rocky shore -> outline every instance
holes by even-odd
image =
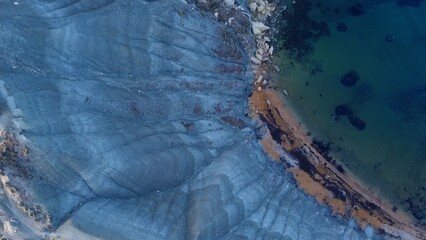
[[[420,223],[416,223],[415,219],[403,212],[397,210],[379,198],[362,185],[359,180],[349,172],[345,171],[342,167],[329,161],[328,157],[319,144],[309,137],[308,130],[304,129],[286,104],[285,95],[289,94],[286,90],[280,91],[272,85],[265,85],[270,81],[274,81],[272,72],[281,70],[270,61],[273,56],[273,47],[270,40],[274,37],[270,32],[265,32],[271,27],[263,25],[267,17],[272,15],[275,8],[270,6],[268,14],[258,14],[258,0],[249,4],[255,20],[260,21],[253,24],[253,32],[256,36],[258,49],[255,55],[251,58],[256,67],[254,87],[249,99],[250,117],[260,124],[263,133],[261,141],[264,150],[272,160],[285,163],[286,169],[291,172],[299,187],[309,195],[315,198],[318,202],[328,205],[336,215],[354,218],[363,229],[371,226],[390,238],[415,239],[425,239],[426,235]],[[260,55],[265,52],[269,53],[266,59]],[[255,28],[262,25],[260,29]]]
[[[165,0],[153,1],[101,0],[97,1],[87,0],[75,1],[58,0],[54,1],[5,1],[0,1],[0,25],[5,33],[0,35],[1,96],[0,101],[2,172],[3,176],[0,188],[0,236],[7,239],[232,239],[240,238],[287,239],[341,239],[346,235],[365,238],[365,234],[346,222],[330,216],[329,212],[295,187],[288,175],[269,162],[258,143],[256,133],[247,115],[247,97],[250,91],[253,77],[250,56],[255,56],[256,44],[248,8],[240,11],[244,4],[227,5],[224,1],[185,1]]]
[[[293,179],[315,191],[327,183],[325,171],[309,164],[313,157],[302,161],[308,143],[295,121],[284,106],[281,97],[271,84],[270,71],[280,70],[270,64],[275,50],[271,44],[270,27],[265,21],[276,7],[269,1],[262,1],[202,0],[174,1],[81,0],[77,1],[57,0],[53,1],[4,1],[0,2],[1,26],[4,32],[0,37],[1,96],[0,101],[1,144],[0,229],[2,237],[12,239],[313,239],[376,239],[371,227],[363,231],[346,219],[332,216],[329,209],[319,204],[295,186]],[[333,190],[318,191],[318,196],[334,201],[333,194],[343,199],[336,186]],[[300,176],[293,178],[281,167],[285,161],[288,170]],[[347,206],[337,197],[338,212]],[[331,171],[329,179],[340,179]],[[380,219],[385,222],[389,217],[384,215]]]

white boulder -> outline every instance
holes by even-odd
[[[265,31],[269,29],[270,29],[270,27],[265,25],[264,23],[260,22],[252,22],[252,26],[259,29],[261,31]]]
[[[258,35],[262,33],[262,32],[267,30],[271,28],[265,25],[261,22],[252,22],[252,30],[255,35]]]
[[[255,57],[251,57],[251,61],[256,64],[260,64],[261,63],[261,59],[260,61],[259,59]]]
[[[269,49],[269,51],[268,51],[270,55],[274,55],[273,54],[274,49],[272,45]]]
[[[258,0],[256,2],[258,5],[262,5],[263,6],[267,4],[262,0]]]
[[[249,3],[249,8],[251,12],[255,12],[257,8],[257,4],[254,2],[250,4]]]
[[[235,0],[224,0],[224,3],[228,6],[233,6],[235,4]]]

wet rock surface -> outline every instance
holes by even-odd
[[[41,239],[57,237],[61,239],[231,239],[239,238],[288,239],[361,239],[367,236],[342,219],[331,216],[330,211],[302,193],[279,168],[267,160],[257,141],[253,126],[245,115],[251,78],[249,53],[255,41],[247,33],[246,38],[232,38],[237,29],[215,20],[213,13],[198,11],[194,5],[179,1],[88,0],[74,1],[37,1],[0,1],[0,112],[0,119],[2,151],[0,200],[2,236],[13,239]]]

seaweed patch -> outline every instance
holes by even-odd
[[[361,120],[353,111],[349,106],[345,104],[342,104],[335,107],[335,115],[336,115],[335,119],[336,121],[340,119],[340,117],[347,117],[347,118],[352,126],[359,130],[363,130],[365,129],[367,125],[365,121]]]
[[[351,70],[343,76],[340,80],[341,83],[346,87],[351,87],[353,86],[359,81],[360,77],[358,73],[356,71],[352,70]]]
[[[308,0],[298,0],[287,9],[281,12],[280,16],[277,19],[277,39],[282,39],[282,41],[273,43],[280,50],[286,50],[287,52],[298,60],[300,60],[306,55],[312,52],[313,48],[312,43],[320,39],[321,37],[330,35],[330,31],[326,22],[317,22],[311,19],[308,15],[311,10],[311,2]]]

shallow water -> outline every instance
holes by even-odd
[[[370,186],[371,190],[381,195],[398,208],[408,210],[420,221],[426,223],[426,155],[424,151],[426,147],[426,60],[426,2],[407,1],[372,1],[363,3],[363,13],[359,16],[353,16],[346,10],[354,1],[340,1],[337,5],[329,1],[319,1],[321,5],[312,4],[311,18],[316,21],[326,21],[330,32],[330,36],[324,36],[312,44],[314,51],[298,60],[290,56],[284,50],[275,60],[282,70],[279,74],[279,86],[287,90],[289,94],[287,98],[294,111],[316,138],[330,143],[334,158],[341,162],[346,168]],[[365,127],[350,123],[348,116],[336,116],[335,107],[344,104],[351,110],[355,118],[365,122]],[[358,81],[354,81],[346,86],[341,82],[341,78],[350,71],[355,71],[359,77]]]

